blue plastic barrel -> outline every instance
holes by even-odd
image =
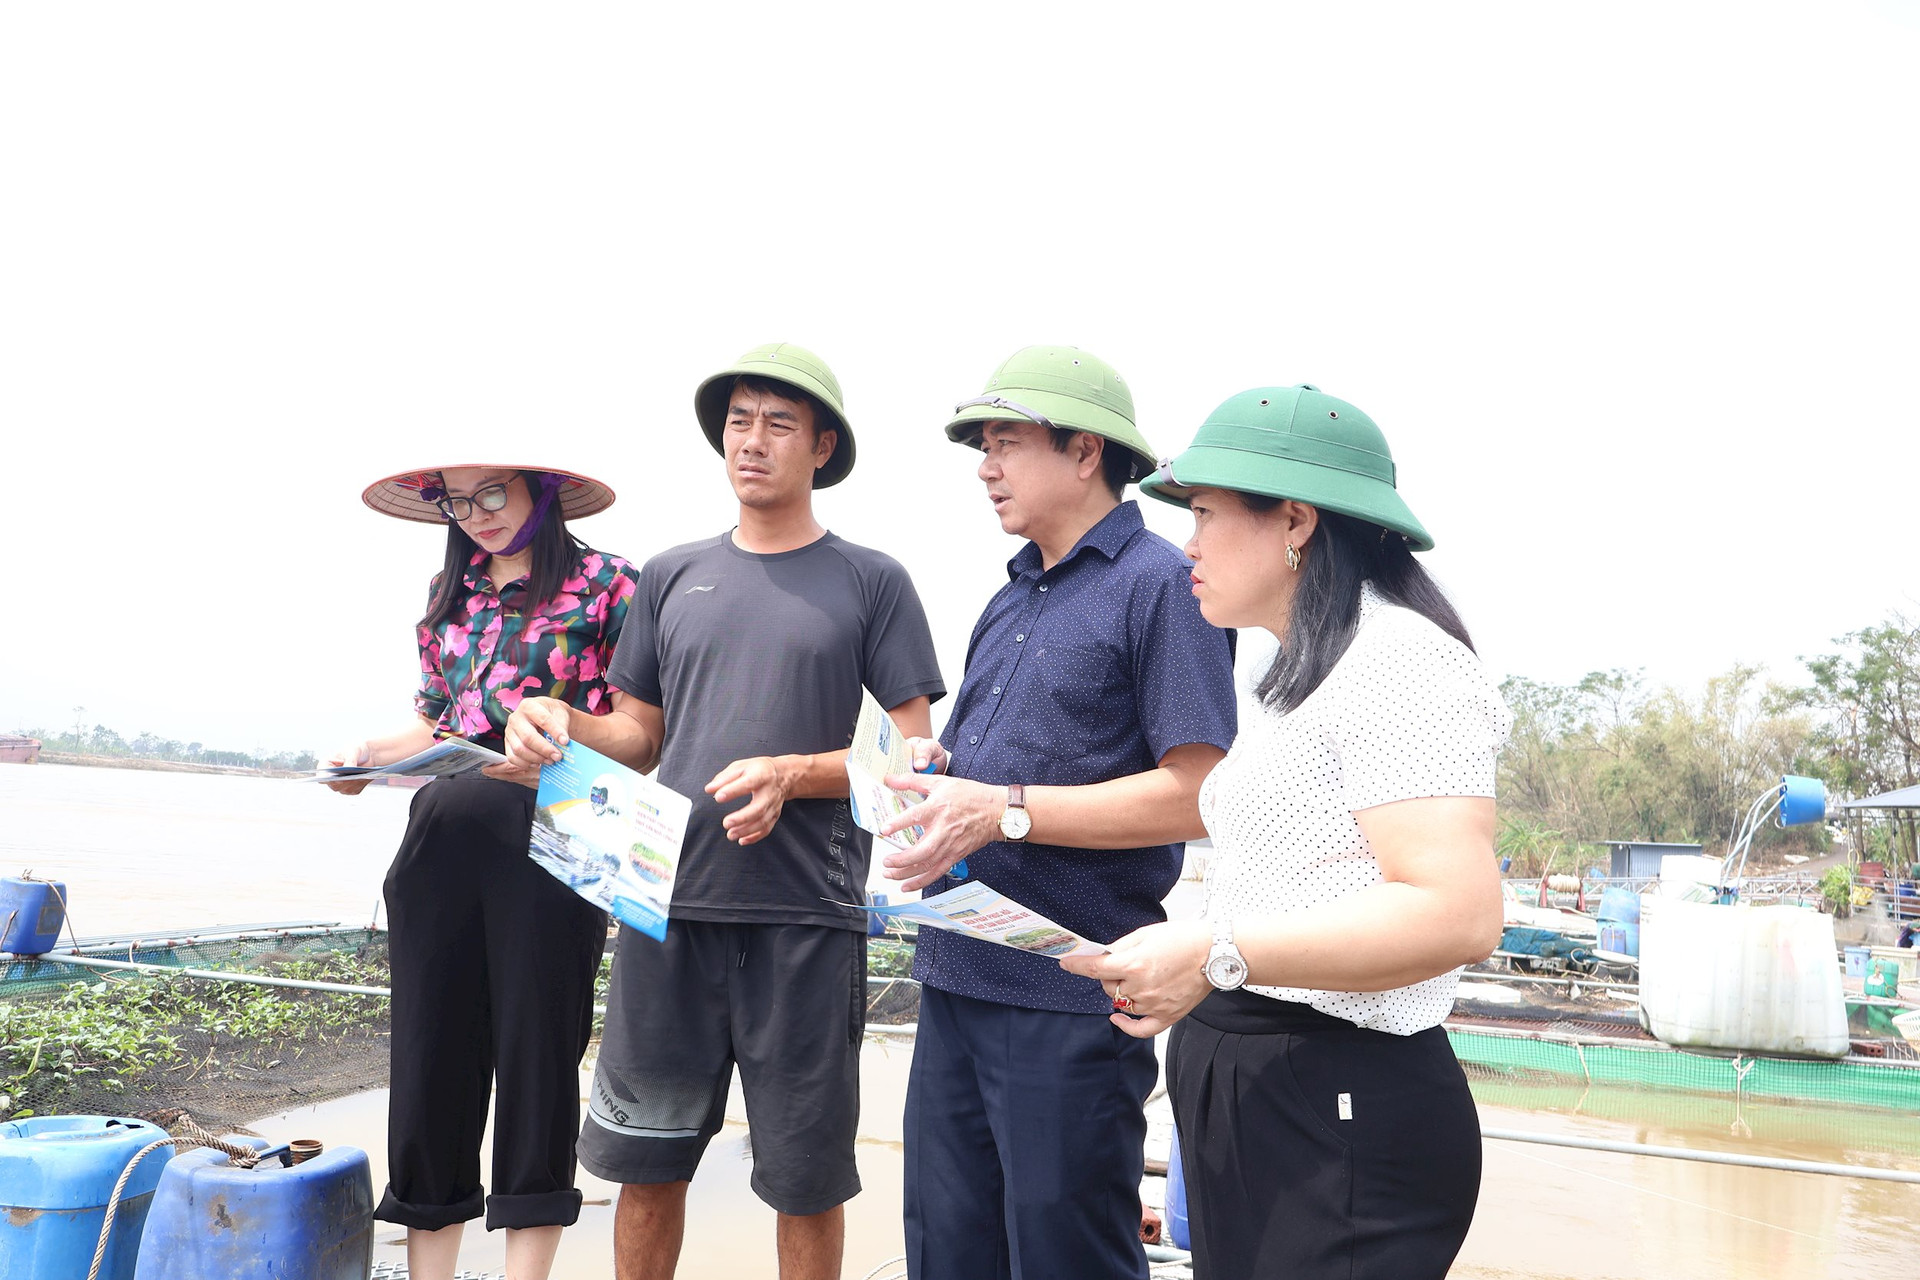
[[[205,1148],[186,1152],[169,1164],[150,1208],[134,1280],[209,1280],[214,1277],[272,1277],[276,1280],[365,1280],[372,1267],[374,1201],[369,1163],[364,1150],[342,1146],[290,1167],[271,1155],[250,1171],[233,1165],[226,1154]]]
[[[1603,892],[1598,915],[1601,921],[1638,924],[1640,917],[1640,899],[1637,893],[1623,887],[1609,887]]]
[[[65,922],[65,883],[9,877],[0,880],[0,951],[24,955],[41,955],[54,948]]]
[[[1827,796],[1824,784],[1818,779],[1794,775],[1783,775],[1781,785],[1781,802],[1776,817],[1781,826],[1802,825],[1821,821],[1825,818]]]
[[[144,1121],[97,1116],[34,1117],[0,1126],[0,1280],[50,1280],[55,1277],[85,1277],[96,1246],[113,1186],[142,1147],[167,1136],[164,1130]],[[136,1168],[122,1194],[100,1275],[103,1280],[132,1280],[142,1229],[155,1188],[173,1152],[165,1146],[148,1154]]]
[[[1177,1132],[1172,1140],[1166,1186],[1165,1217],[1168,1236],[1175,1247],[1184,1250],[1191,1249],[1184,1170]]]

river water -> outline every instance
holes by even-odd
[[[0,870],[64,878],[81,935],[304,919],[365,923],[374,917],[384,870],[404,826],[410,791],[376,788],[344,798],[313,785],[260,779],[42,765],[0,767]],[[1920,1276],[1920,1186],[1770,1172],[1489,1141],[1479,1214],[1453,1275],[1488,1280],[1853,1280]],[[1767,1106],[1617,1090],[1507,1085],[1479,1090],[1483,1126],[1920,1170],[1920,1117],[1825,1106]],[[692,1194],[682,1274],[773,1278],[773,1215],[751,1194],[737,1088],[734,1119],[711,1147]],[[846,1276],[858,1278],[900,1252],[900,1110],[910,1045],[890,1041],[867,1046],[860,1159],[867,1190],[849,1205]],[[262,1121],[255,1127],[276,1137],[309,1136],[366,1147],[384,1180],[384,1093],[374,1092]],[[563,1246],[555,1280],[607,1276],[614,1189],[582,1173],[588,1207]],[[470,1231],[462,1265],[500,1269],[500,1237]],[[382,1227],[376,1258],[398,1258],[397,1231]]]

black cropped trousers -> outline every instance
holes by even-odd
[[[487,1229],[570,1225],[578,1219],[582,1197],[574,1185],[580,1090],[578,1066],[591,1034],[594,981],[606,938],[606,914],[561,884],[528,857],[534,791],[473,773],[431,782],[416,794],[405,835],[385,882],[392,978],[391,1093],[389,1108],[389,1185],[374,1216],[412,1228],[435,1230],[485,1215]],[[479,1159],[491,1090],[494,1095],[491,1195],[484,1193]]]
[[[1173,1030],[1166,1061],[1186,1181],[1196,1280],[1284,1277],[1296,1280],[1443,1280],[1471,1225],[1481,1174],[1481,1141],[1476,1109],[1463,1073],[1441,1026],[1404,1036],[1368,1030],[1299,1004],[1240,991],[1212,993]]]

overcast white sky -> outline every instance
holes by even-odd
[[[1920,600],[1914,484],[1920,422],[1920,2],[1768,5],[1073,6],[1029,4],[809,6],[13,5],[0,12],[0,433],[6,480],[0,730],[88,721],[239,749],[330,748],[405,718],[416,671],[411,634],[442,535],[364,510],[361,485],[400,467],[490,459],[571,465],[610,480],[620,502],[576,532],[634,560],[731,524],[731,495],[690,411],[694,384],[754,343],[788,339],[818,350],[840,374],[861,450],[853,479],[818,500],[828,526],[897,555],[915,575],[955,688],[968,629],[1017,545],[999,533],[964,452],[940,433],[949,408],[1022,344],[1070,342],[1106,357],[1130,380],[1149,441],[1175,453],[1212,406],[1246,386],[1309,381],[1368,410],[1392,442],[1407,498],[1440,543],[1430,557],[1496,671],[1558,681],[1618,665],[1686,685],[1745,660],[1797,680],[1795,657]],[[1182,542],[1185,516],[1148,501],[1150,523]]]

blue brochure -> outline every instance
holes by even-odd
[[[561,760],[541,769],[529,854],[533,860],[582,897],[609,911],[619,921],[656,939],[664,939],[672,890],[690,811],[689,799],[579,743],[568,743]]]

